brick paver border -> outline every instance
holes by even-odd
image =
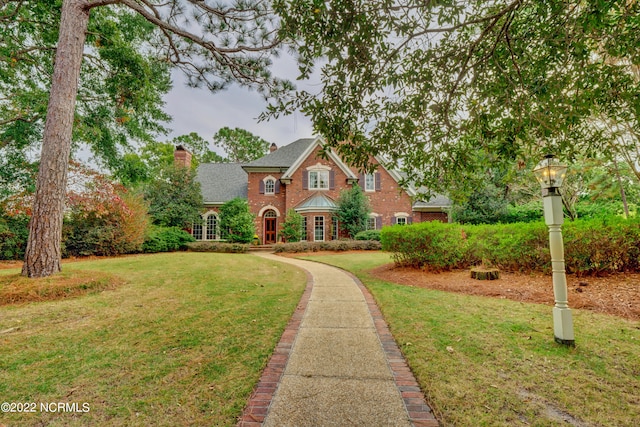
[[[277,345],[267,365],[242,414],[237,423],[237,427],[260,427],[266,417],[270,405],[289,358],[291,350],[297,334],[313,288],[313,277],[309,272],[305,270],[307,277],[307,284],[302,296]]]
[[[438,427],[439,424],[428,405],[420,388],[404,357],[400,351],[373,297],[369,291],[358,278],[349,272],[345,271],[355,282],[363,294],[383,348],[396,385],[401,395],[410,420],[414,427]],[[288,361],[291,350],[309,300],[313,286],[313,276],[307,271],[307,284],[300,301],[289,322],[243,412],[237,423],[237,427],[260,427],[266,417],[270,405]]]
[[[412,372],[393,337],[384,318],[373,297],[369,291],[357,277],[348,271],[345,271],[357,284],[364,296],[375,326],[389,365],[393,375],[396,386],[400,392],[406,409],[409,415],[410,420],[414,427],[438,427],[439,423],[433,414]]]

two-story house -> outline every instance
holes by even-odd
[[[451,203],[446,197],[437,196],[427,201],[412,201],[417,192],[411,188],[402,189],[399,184],[401,176],[395,171],[386,169],[379,162],[375,173],[363,174],[343,162],[334,150],[329,150],[325,159],[320,155],[323,140],[319,138],[300,139],[279,149],[272,143],[270,153],[261,158],[247,164],[211,163],[199,165],[196,177],[201,186],[205,208],[203,225],[194,225],[193,234],[197,240],[215,240],[220,238],[218,210],[221,205],[234,198],[239,197],[246,199],[255,218],[256,231],[261,242],[268,244],[278,242],[280,226],[290,208],[303,215],[305,233],[302,240],[317,241],[334,240],[342,236],[340,226],[335,215],[337,198],[342,190],[359,184],[368,197],[372,211],[367,225],[369,229],[380,229],[383,225],[403,224],[433,220],[448,221],[448,209]],[[176,154],[176,161],[185,165],[189,164],[190,153],[178,147]]]

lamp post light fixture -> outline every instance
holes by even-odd
[[[542,188],[544,213],[545,222],[549,229],[549,239],[552,270],[552,276],[555,304],[553,310],[554,331],[555,341],[568,346],[575,346],[572,316],[568,304],[568,295],[565,272],[564,249],[561,228],[564,221],[563,206],[559,188],[563,182],[567,168],[551,155],[547,155],[536,167],[533,171]]]

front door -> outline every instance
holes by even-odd
[[[265,217],[264,220],[265,230],[264,239],[266,244],[271,244],[276,243],[276,217]]]

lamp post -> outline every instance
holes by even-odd
[[[554,331],[555,341],[561,344],[571,346],[575,345],[572,316],[568,304],[568,295],[565,271],[563,239],[561,229],[564,220],[562,200],[559,190],[568,168],[551,155],[547,155],[536,167],[533,171],[542,188],[544,213],[545,222],[549,229],[549,238],[555,305],[553,309]]]

